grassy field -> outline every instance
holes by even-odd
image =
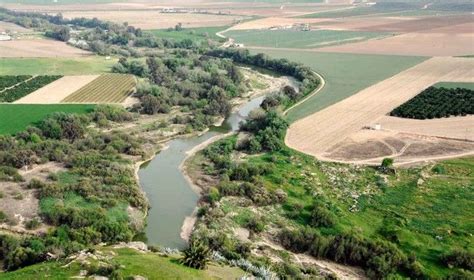
[[[207,27],[189,28],[185,28],[181,31],[177,31],[173,30],[169,31],[167,29],[149,30],[147,31],[160,38],[179,40],[190,39],[196,41],[200,41],[205,40],[208,38],[218,41],[222,38],[215,35],[218,32],[226,29],[229,26],[218,26],[214,27]]]
[[[304,117],[320,110],[354,94],[363,89],[392,76],[425,60],[427,58],[417,57],[391,56],[377,55],[342,54],[280,50],[265,50],[264,52],[272,57],[283,58],[302,63],[310,67],[322,75],[326,82],[326,85],[323,90],[289,112],[287,118],[291,122]],[[262,52],[262,50],[256,50],[255,53]]]
[[[345,31],[322,30],[304,31],[280,30],[232,30],[225,33],[225,35],[235,39],[237,43],[242,43],[246,46],[258,46],[278,48],[313,48],[357,42],[380,37],[389,36],[391,33],[377,32]]]
[[[474,90],[474,83],[453,82],[452,82],[439,82],[432,86],[439,88],[439,87],[450,88],[464,88],[472,90]]]
[[[177,264],[178,257],[165,257],[152,253],[143,253],[130,249],[112,249],[107,247],[98,249],[106,253],[110,252],[114,254],[113,261],[121,266],[118,273],[125,279],[137,275],[143,276],[150,280],[167,279],[237,279],[245,274],[243,271],[237,268],[214,265],[210,265],[206,270],[196,270]],[[9,273],[0,273],[0,278],[7,280],[40,279],[53,279],[51,280],[67,279],[79,275],[81,268],[80,264],[74,263],[66,268],[62,267],[65,263],[60,261],[56,262],[47,262],[35,265]]]
[[[38,105],[16,104],[0,104],[0,134],[12,134],[23,130],[28,126],[40,121],[49,115],[55,112],[78,113],[87,113],[93,109],[94,105],[57,105],[59,104],[51,105]]]
[[[133,75],[115,74],[103,74],[75,92],[65,98],[62,102],[67,103],[120,103],[124,101],[128,95],[130,95],[136,85],[136,81]]]
[[[249,160],[257,164],[272,162],[276,168],[265,177],[265,186],[272,188],[283,188],[288,194],[288,201],[282,208],[291,213],[297,204],[309,210],[316,193],[326,200],[337,214],[338,222],[332,229],[321,229],[322,234],[332,234],[336,231],[341,232],[349,232],[353,230],[368,238],[384,238],[384,232],[393,231],[398,241],[393,243],[407,254],[413,253],[431,276],[444,276],[449,270],[440,266],[438,259],[442,254],[456,248],[463,248],[473,250],[474,239],[470,233],[474,230],[474,223],[470,211],[465,210],[474,208],[474,158],[457,159],[440,162],[434,169],[431,165],[424,168],[399,169],[396,175],[389,176],[386,183],[379,182],[380,178],[374,168],[358,168],[351,166],[328,163],[315,163],[311,157],[291,152],[269,154]],[[307,225],[307,214],[305,209],[294,220],[296,224]],[[358,193],[356,211],[347,211],[354,203],[354,195]],[[421,185],[419,179],[424,173]]]
[[[118,61],[115,59],[105,60],[105,57],[93,56],[92,57],[82,58],[4,58],[0,59],[0,75],[71,75],[92,74],[110,72],[111,67]]]

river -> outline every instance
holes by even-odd
[[[222,133],[238,130],[240,122],[245,119],[252,110],[259,107],[265,96],[261,96],[252,99],[246,103],[228,117],[223,125],[223,127],[212,129],[202,135],[188,138],[178,138],[169,142],[167,148],[162,150],[153,159],[142,166],[138,173],[141,187],[146,192],[151,208],[148,213],[145,231],[148,240],[148,244],[174,248],[182,248],[186,246],[186,243],[180,236],[181,229],[183,222],[187,216],[191,215],[197,204],[199,198],[198,194],[194,191],[180,170],[180,165],[186,157],[186,152],[192,149],[196,146],[213,137]]]

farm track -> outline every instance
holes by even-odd
[[[474,60],[467,58],[459,58],[437,57],[426,61],[361,91],[354,95],[336,104],[298,121],[291,125],[287,132],[285,140],[286,145],[294,149],[320,158],[325,152],[336,144],[365,126],[373,124],[381,117],[389,113],[392,109],[415,96],[425,88],[439,81],[455,81],[474,82]]]

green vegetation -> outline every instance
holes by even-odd
[[[54,76],[36,76],[31,79],[24,81],[13,87],[11,87],[0,92],[0,102],[5,102],[10,103],[15,101],[33,92],[54,81],[62,77],[61,76]]]
[[[319,93],[312,97],[302,104],[288,112],[287,116],[287,120],[291,122],[311,114],[348,97],[367,87],[396,74],[425,60],[427,58],[419,57],[348,54],[322,53],[299,51],[277,50],[266,50],[263,52],[271,57],[280,58],[285,58],[291,61],[299,62],[311,68],[322,75],[326,82],[325,86]]]
[[[147,30],[147,31],[160,38],[176,40],[183,40],[187,39],[197,41],[204,41],[210,39],[217,41],[223,40],[215,34],[218,32],[224,30],[228,27],[226,26],[217,26],[215,27],[208,27],[186,28],[182,28],[181,30],[169,29]]]
[[[217,278],[224,279],[236,279],[244,275],[243,271],[235,267],[223,266],[214,263],[210,264],[206,270],[197,270],[178,264],[179,256],[165,256],[161,254],[149,252],[144,253],[131,249],[114,249],[107,247],[98,247],[95,252],[101,251],[103,255],[112,257],[107,262],[115,265],[116,269],[112,272],[124,279],[130,277],[139,275],[151,280],[178,279],[213,279]],[[12,272],[0,273],[0,278],[7,280],[40,279],[50,279],[54,280],[67,279],[79,275],[81,270],[89,268],[91,273],[93,269],[91,265],[87,265],[76,262],[67,267],[63,267],[68,262],[60,261],[51,261],[34,265]],[[95,265],[98,260],[87,259]]]
[[[78,90],[65,98],[62,102],[81,103],[122,103],[132,92],[136,85],[136,80],[133,75],[115,74],[103,74]]]
[[[220,181],[215,188],[210,188],[207,195],[210,205],[201,208],[202,219],[193,237],[204,242],[227,257],[237,256],[246,257],[256,263],[268,262],[238,249],[245,245],[231,237],[221,237],[236,225],[252,228],[251,223],[239,221],[238,217],[244,217],[246,221],[256,219],[263,223],[254,234],[262,230],[267,234],[273,234],[283,247],[296,253],[302,252],[342,263],[361,266],[365,269],[369,277],[378,279],[387,277],[438,278],[463,275],[460,279],[469,279],[470,272],[461,269],[470,270],[474,250],[471,232],[474,228],[468,209],[474,207],[474,190],[472,186],[474,179],[474,158],[456,159],[421,168],[397,169],[389,174],[377,168],[318,162],[311,157],[283,148],[258,156],[240,158],[238,162],[230,160],[236,156],[234,149],[238,149],[237,136],[216,142],[202,153],[207,159],[199,163],[207,174],[220,177]],[[273,263],[272,270],[287,275],[287,270]],[[296,266],[295,275],[300,275],[306,268]],[[271,228],[273,233],[265,232],[264,228]],[[390,163],[386,161],[385,166],[390,168]],[[253,211],[248,211],[250,203]]]
[[[35,127],[31,127],[13,136],[0,136],[0,166],[19,169],[27,166],[53,161],[68,167],[67,171],[51,176],[45,181],[33,180],[29,182],[28,187],[35,190],[36,195],[40,202],[40,214],[43,220],[53,227],[48,233],[41,236],[18,236],[0,235],[0,255],[5,270],[13,270],[46,260],[46,253],[54,250],[60,258],[89,246],[102,242],[115,243],[121,241],[130,241],[134,235],[142,229],[143,223],[140,217],[129,217],[128,208],[132,207],[139,212],[144,212],[148,206],[147,202],[136,181],[131,162],[123,156],[145,156],[145,151],[141,149],[141,140],[134,136],[121,132],[106,133],[93,129],[92,126],[99,125],[98,120],[108,121],[133,120],[133,115],[120,107],[99,106],[98,109],[86,115],[56,113],[38,122]],[[2,168],[2,172],[6,171],[11,173],[9,169]]]
[[[103,57],[95,56],[79,58],[0,58],[0,75],[75,75],[94,74],[110,72],[111,68],[117,61],[116,59],[107,60]]]
[[[2,120],[0,123],[0,134],[11,134],[19,132],[23,130],[28,126],[39,122],[48,116],[56,112],[73,113],[86,113],[92,111],[95,105],[78,105],[74,104],[66,105],[61,104],[41,105],[37,104],[33,105],[27,104],[0,104],[0,119]]]
[[[7,88],[11,87],[32,77],[33,76],[25,75],[18,75],[16,76],[0,76],[0,92],[2,92]]]
[[[440,82],[435,84],[431,87],[440,88],[453,89],[460,88],[472,90],[474,90],[474,83],[464,82]]]
[[[471,114],[474,114],[474,90],[462,88],[429,87],[413,98],[393,110],[390,115],[404,118],[425,119],[439,118],[453,116],[463,116]]]
[[[225,33],[225,35],[234,39],[239,43],[242,43],[246,46],[259,46],[277,48],[316,48],[361,41],[390,35],[390,33],[378,32],[350,31],[317,30],[307,31],[285,30],[232,30]]]

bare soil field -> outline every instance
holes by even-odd
[[[178,23],[182,23],[183,27],[198,27],[221,26],[233,24],[233,23],[247,18],[243,16],[225,15],[202,14],[192,13],[160,13],[159,11],[147,10],[145,11],[142,10],[138,11],[84,11],[80,12],[72,11],[67,11],[62,14],[66,18],[74,18],[79,17],[92,18],[96,17],[101,19],[119,23],[128,22],[129,25],[144,29],[163,29],[176,26]]]
[[[362,129],[348,137],[329,150],[320,158],[324,160],[360,164],[367,164],[376,165],[380,164],[383,158],[390,157],[394,159],[396,165],[404,165],[430,161],[434,160],[474,154],[474,142],[442,138],[401,132],[380,130],[381,131]]]
[[[96,79],[100,75],[84,75],[80,76],[65,76],[16,101],[13,103],[28,104],[55,104],[59,103],[68,96],[78,90],[82,87]]]
[[[349,30],[362,31],[385,32],[404,33],[417,32],[440,33],[444,32],[465,33],[472,33],[474,26],[474,16],[470,15],[456,15],[454,16],[435,16],[413,17],[366,17],[350,18],[330,19],[315,26],[316,27],[335,30]],[[459,29],[459,25],[465,26]]]
[[[377,39],[335,46],[319,48],[318,50],[324,52],[349,53],[372,54],[397,55],[428,56],[455,56],[472,55],[474,52],[474,33],[466,34],[440,33],[409,33],[401,35],[395,36],[377,40]]]
[[[374,54],[403,55],[430,56],[454,56],[471,55],[474,51],[474,17],[471,15],[464,15],[460,16],[445,16],[413,17],[409,18],[401,17],[362,18],[350,19],[340,19],[316,24],[317,27],[326,29],[339,30],[349,30],[399,33],[400,35],[381,39],[377,39],[335,46],[320,48],[319,50],[325,52],[353,53]]]
[[[418,120],[414,119],[408,119],[389,116],[384,116],[377,121],[381,126],[383,130],[395,131],[421,135],[434,136],[442,138],[447,138],[474,141],[474,116],[470,115],[471,116],[454,117],[435,119]]]
[[[0,58],[4,58],[37,57],[79,57],[88,56],[92,53],[67,45],[66,43],[52,40],[40,39],[31,39],[26,40],[20,40],[4,41],[0,41]]]
[[[246,22],[233,26],[228,30],[239,30],[262,29],[267,29],[273,27],[277,27],[290,26],[294,24],[312,23],[316,23],[324,21],[324,19],[320,19],[314,18],[315,19],[307,18],[309,19],[301,18],[295,18],[273,17],[267,17],[269,18],[264,18]]]
[[[15,24],[13,23],[8,22],[0,21],[0,32],[4,32],[8,31],[20,33],[30,32],[33,30],[31,30]]]
[[[365,127],[376,123],[378,119],[389,113],[394,108],[412,98],[431,85],[439,81],[461,81],[470,82],[474,81],[474,60],[467,58],[436,57],[425,61],[413,67],[361,91],[344,100],[292,124],[288,130],[285,141],[288,146],[302,152],[318,157],[322,156],[338,143]]]

